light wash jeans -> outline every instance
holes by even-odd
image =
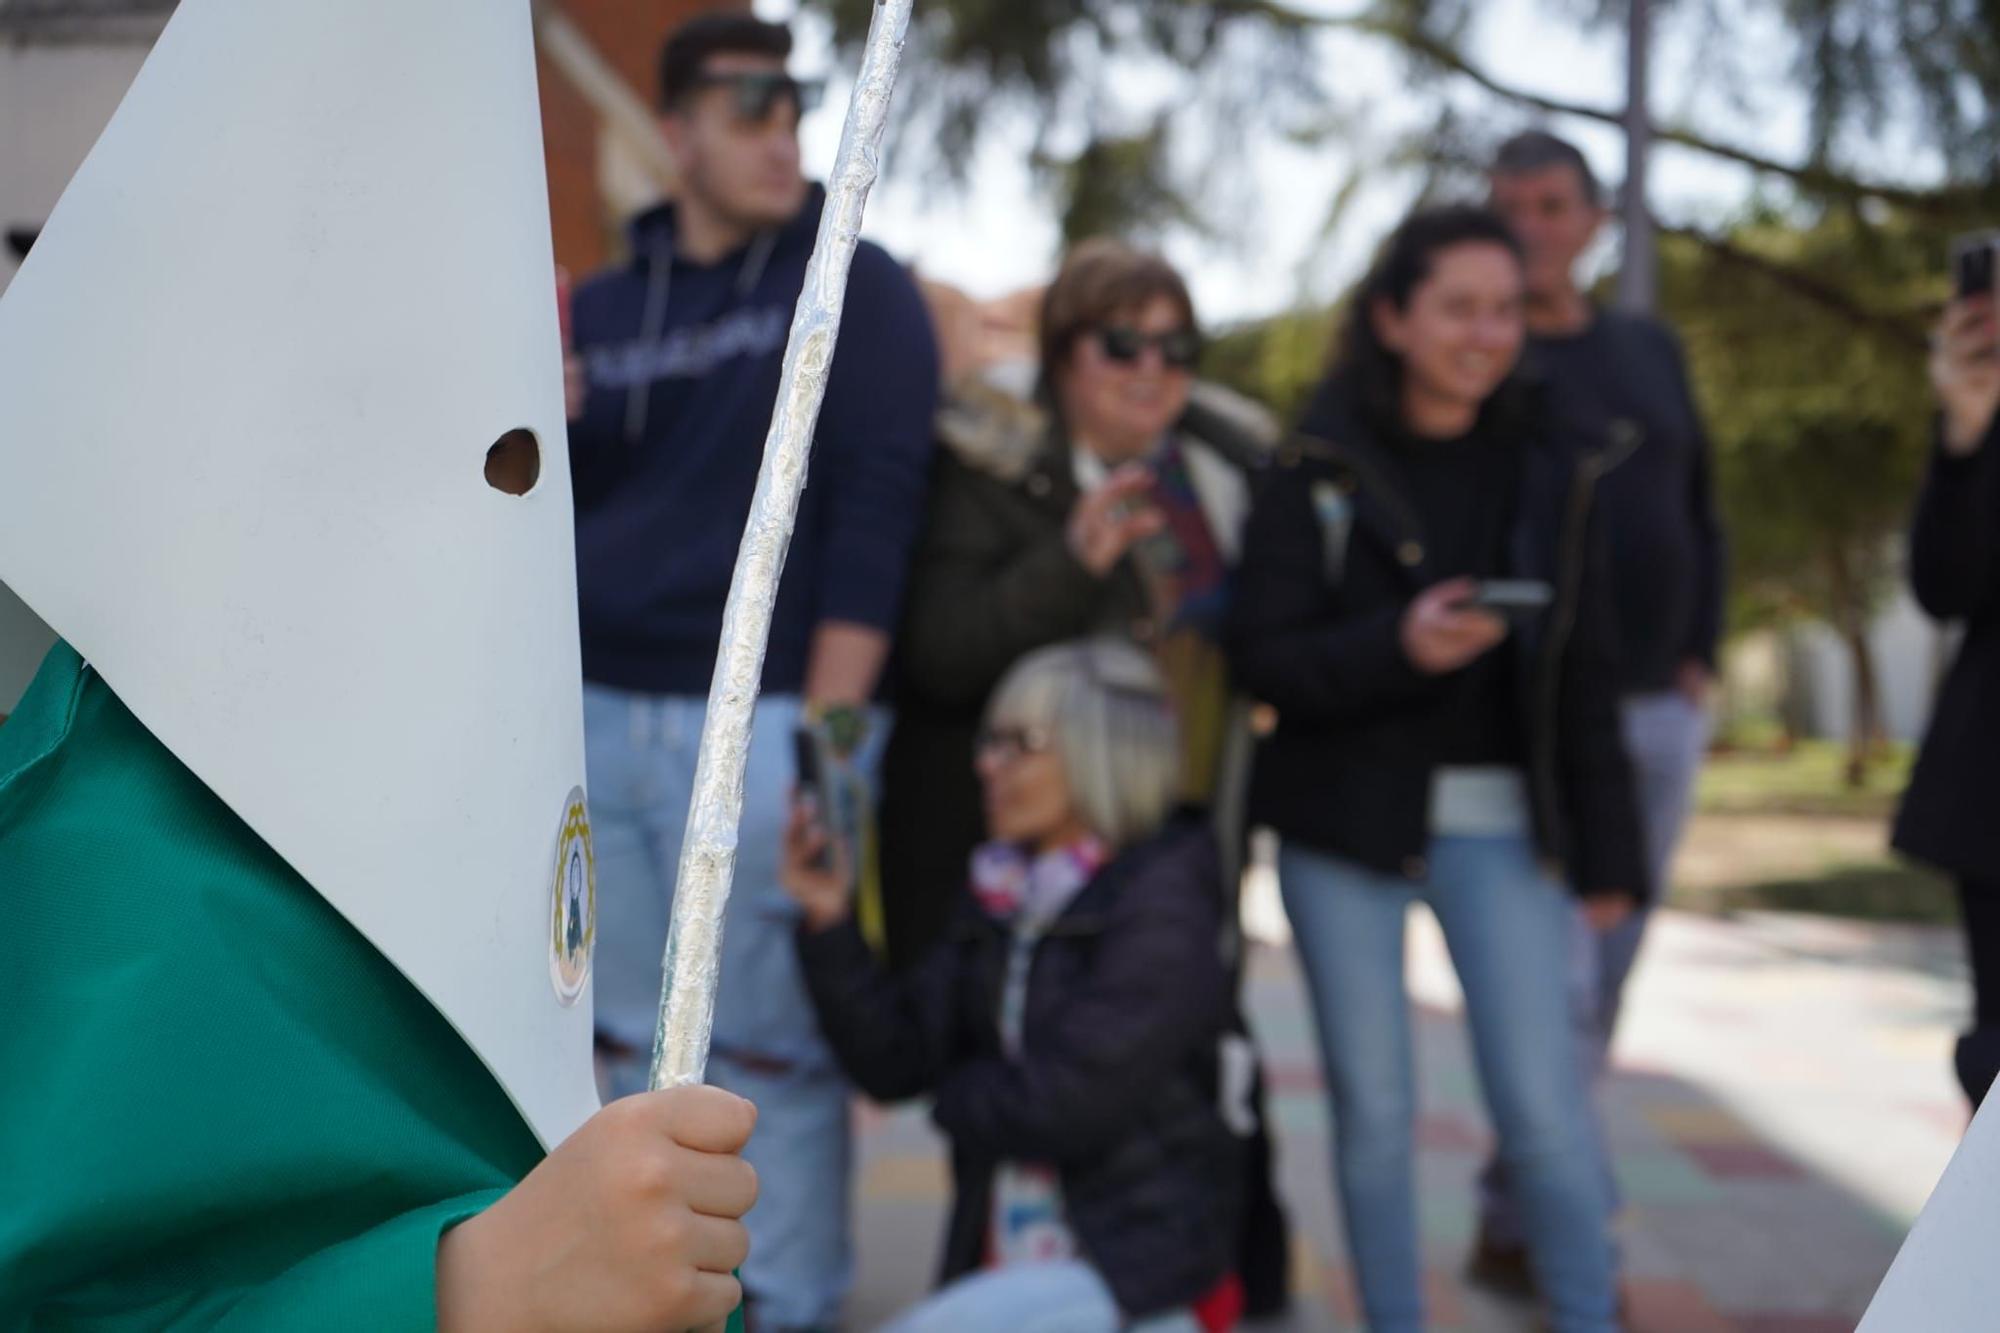
[[[745,1154],[760,1175],[761,1199],[747,1219],[753,1251],[741,1274],[765,1330],[835,1326],[851,1282],[849,1087],[822,1037],[798,967],[794,942],[795,907],[777,884],[780,847],[794,775],[792,734],[802,714],[799,699],[777,695],[758,702],[751,742],[733,888],[725,918],[709,1080],[757,1103],[760,1122]],[[630,1054],[601,1063],[608,1096],[621,1096],[644,1090],[657,1018],[663,954],[706,701],[691,697],[643,695],[587,684],[584,694],[589,795],[599,879],[595,996],[597,1030]]]
[[[1369,1326],[1376,1333],[1419,1333],[1425,1327],[1412,1145],[1417,1110],[1409,1003],[1405,982],[1405,921],[1410,904],[1422,898],[1440,922],[1462,986],[1477,1067],[1507,1166],[1528,1223],[1534,1267],[1558,1333],[1613,1333],[1616,1301],[1600,1159],[1574,1043],[1550,1038],[1568,1030],[1572,898],[1543,871],[1525,834],[1434,836],[1427,879],[1420,883],[1375,873],[1342,859],[1288,844],[1280,852],[1281,890],[1312,995],[1333,1113],[1337,1188]]]
[[[1667,895],[1674,856],[1691,812],[1695,785],[1710,737],[1711,723],[1706,712],[1677,691],[1629,697],[1622,704],[1622,726],[1639,802],[1646,861],[1658,902]],[[1578,909],[1572,928],[1571,988],[1572,1026],[1588,1084],[1594,1089],[1605,1073],[1625,988],[1643,940],[1653,907],[1644,905],[1608,933],[1596,931]],[[1525,1244],[1525,1225],[1507,1187],[1504,1169],[1496,1156],[1481,1176],[1482,1228],[1489,1237],[1502,1244]],[[1602,1166],[1610,1206],[1615,1214],[1620,1202],[1607,1145]]]
[[[1028,1264],[973,1275],[953,1283],[886,1326],[882,1333],[1201,1333],[1201,1326],[1191,1312],[1175,1311],[1127,1323],[1102,1277],[1087,1262]]]

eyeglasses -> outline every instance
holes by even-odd
[[[1012,762],[1023,757],[1047,753],[1053,746],[1053,737],[1046,729],[1035,727],[991,727],[980,731],[975,743],[976,753],[982,757],[990,756],[1005,762]]]
[[[1197,363],[1201,350],[1200,336],[1191,329],[1177,329],[1155,334],[1145,334],[1129,326],[1106,326],[1095,331],[1099,346],[1107,359],[1120,364],[1134,364],[1140,360],[1146,348],[1151,347],[1158,351],[1164,364],[1173,370],[1191,370]]]
[[[781,101],[789,101],[800,116],[819,107],[824,89],[823,81],[797,79],[786,73],[765,71],[739,72],[702,74],[693,81],[692,92],[717,87],[730,89],[733,95],[732,108],[738,121],[761,124],[768,119]]]

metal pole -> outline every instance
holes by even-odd
[[[1628,29],[1628,98],[1625,118],[1627,157],[1622,206],[1624,252],[1618,287],[1618,305],[1627,311],[1651,314],[1657,305],[1658,267],[1656,229],[1649,205],[1649,170],[1653,140],[1650,106],[1651,0],[1629,0]]]
[[[858,81],[850,104],[816,240],[793,321],[764,457],[728,600],[704,726],[664,962],[664,982],[649,1086],[655,1089],[701,1082],[709,1051],[724,912],[732,881],[751,728],[777,589],[807,472],[811,443],[837,341],[849,270],[868,194],[878,174],[881,145],[913,0],[877,0]]]

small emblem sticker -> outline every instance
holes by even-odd
[[[581,994],[588,979],[594,947],[596,924],[596,889],[594,848],[583,789],[574,787],[566,801],[558,835],[552,887],[550,972],[559,1001],[566,1006],[573,1004]]]

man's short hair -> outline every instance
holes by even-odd
[[[722,54],[744,54],[772,58],[782,62],[790,56],[794,42],[788,27],[739,14],[716,13],[699,16],[680,25],[665,41],[659,58],[659,94],[662,109],[673,110],[699,87],[704,65],[710,57]]]
[[[1585,193],[1586,201],[1594,207],[1601,205],[1603,196],[1600,182],[1582,152],[1572,143],[1546,131],[1532,130],[1515,135],[1500,146],[1494,157],[1491,174],[1498,177],[1517,177],[1559,167],[1567,168],[1576,174]]]

